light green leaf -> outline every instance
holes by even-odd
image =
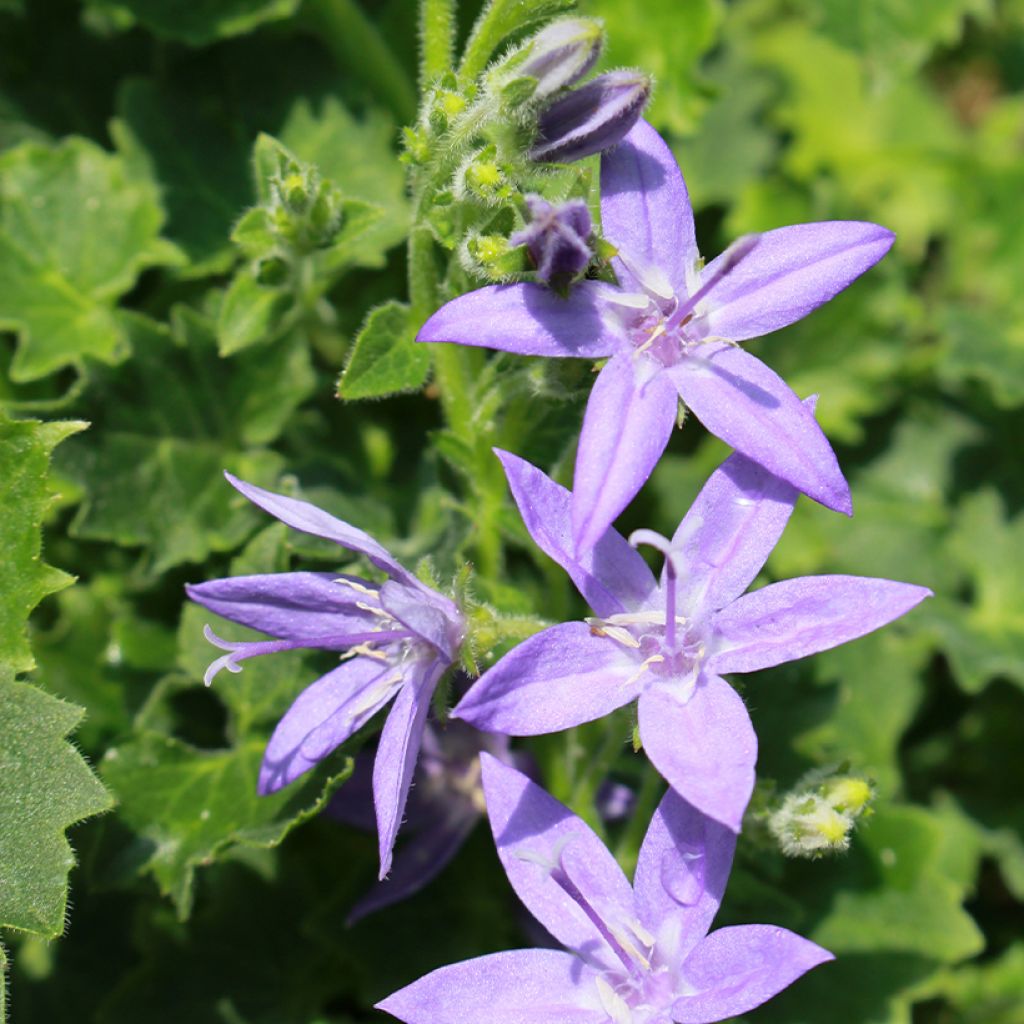
[[[30,142],[0,155],[0,326],[16,330],[21,341],[10,372],[16,382],[32,381],[89,356],[110,363],[121,360],[128,352],[128,335],[113,309],[117,299],[131,288],[142,269],[152,266],[181,264],[183,254],[159,236],[164,217],[155,184],[120,154],[110,154],[85,139],[70,138],[54,148]]]
[[[430,365],[430,355],[426,346],[417,345],[414,340],[416,327],[411,321],[408,306],[392,301],[372,310],[356,339],[351,358],[339,381],[338,395],[344,399],[376,398],[420,388],[426,379]]]
[[[105,412],[97,431],[99,443],[69,451],[62,457],[63,472],[83,485],[86,497],[72,524],[73,536],[147,548],[147,560],[155,573],[186,561],[202,562],[211,551],[230,550],[243,542],[260,517],[222,478],[225,469],[258,483],[273,485],[283,466],[281,456],[260,446],[274,439],[298,404],[310,393],[315,382],[306,345],[298,338],[286,338],[273,345],[251,350],[231,361],[217,357],[212,324],[200,314],[180,306],[174,313],[174,337],[164,327],[136,316],[129,323],[138,340],[138,354],[127,369],[94,382]]]
[[[925,3],[911,0],[804,0],[812,20],[820,24],[821,31],[836,42],[859,55],[875,73],[883,76],[914,71],[936,48],[956,45],[963,33],[968,16],[981,18],[992,12],[993,0],[929,0]]]
[[[101,766],[101,773],[119,798],[121,819],[152,845],[152,852],[140,870],[153,875],[162,893],[171,897],[181,919],[187,919],[192,908],[195,871],[237,846],[264,848],[277,846],[292,829],[321,811],[332,793],[349,774],[349,767],[324,781],[312,777],[265,798],[256,794],[256,781],[265,743],[262,737],[249,737],[230,750],[200,750],[171,737],[146,732],[124,744],[107,750]]]
[[[172,0],[120,0],[114,3],[109,0],[98,0],[97,6],[122,15],[126,14],[158,36],[196,46],[203,46],[221,39],[249,32],[263,24],[284,19],[293,15],[301,0],[192,0],[185,4]]]
[[[10,669],[0,664],[0,776],[3,780],[4,798],[0,803],[0,925],[54,938],[64,932],[68,874],[75,860],[64,833],[70,825],[110,808],[114,802],[78,752],[64,739],[81,720],[84,710],[51,697],[31,685],[14,681]]]
[[[51,499],[47,489],[47,474],[52,450],[65,438],[83,429],[87,424],[77,422],[43,423],[34,420],[13,421],[0,411],[0,509],[0,548],[4,553],[4,571],[0,576],[0,663],[8,664],[15,673],[30,670],[34,664],[24,632],[29,613],[44,597],[69,585],[73,578],[41,561],[41,524]]]

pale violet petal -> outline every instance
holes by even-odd
[[[707,666],[714,672],[748,672],[798,659],[839,645],[874,631],[906,613],[932,593],[927,588],[883,579],[837,575],[796,578],[769,585],[741,597],[714,616],[711,655]]]
[[[657,580],[642,557],[614,528],[609,528],[592,547],[576,550],[571,535],[571,493],[528,462],[510,453],[496,450],[523,520],[532,538],[542,550],[564,568],[595,613],[601,617],[646,607],[657,593]]]

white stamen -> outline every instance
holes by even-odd
[[[334,583],[347,586],[361,593],[371,596],[377,596],[377,590],[371,588],[359,581],[343,577],[334,579]]]
[[[611,624],[606,620],[593,617],[589,617],[584,621],[590,626],[592,635],[597,636],[605,636],[629,648],[636,649],[640,647],[639,641],[625,628]]]
[[[348,716],[350,720],[356,718],[378,706],[391,695],[404,678],[401,672],[396,672],[366,689],[361,699],[348,710]]]
[[[633,1024],[633,1015],[629,1006],[623,999],[602,976],[597,976],[596,983],[599,997],[602,1007],[614,1024]]]
[[[623,682],[622,686],[627,687],[636,682],[645,671],[653,664],[662,663],[665,659],[663,655],[657,654],[646,659],[639,667],[636,672]]]

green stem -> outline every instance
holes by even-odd
[[[460,87],[464,88],[473,82],[482,73],[495,50],[509,31],[510,27],[507,22],[509,0],[490,0],[477,19],[464,50],[463,57],[458,73],[458,80]]]
[[[456,25],[455,12],[456,0],[421,0],[420,15],[421,60],[420,67],[420,90],[423,95],[431,83],[453,67],[454,42]]]
[[[404,123],[412,122],[416,115],[417,105],[416,92],[403,67],[377,28],[354,0],[307,0],[301,10],[300,20],[323,41],[340,65],[359,74],[391,108],[398,120]]]

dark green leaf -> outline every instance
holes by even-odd
[[[350,360],[339,381],[338,394],[343,399],[377,398],[422,387],[430,368],[430,353],[426,346],[417,345],[414,340],[417,325],[412,324],[408,306],[394,301],[372,310],[356,339]]]

